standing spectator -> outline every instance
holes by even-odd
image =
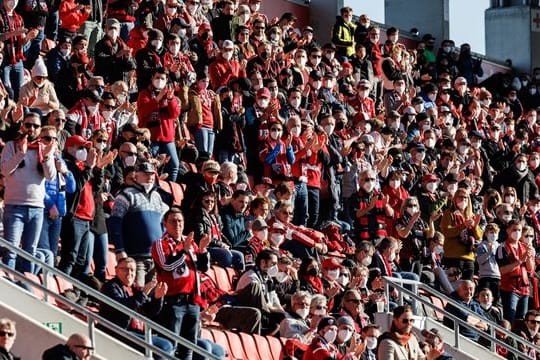
[[[493,223],[489,223],[485,229],[483,239],[476,249],[476,258],[479,268],[479,280],[478,284],[479,288],[490,288],[494,302],[498,304],[500,300],[500,294],[499,290],[500,286],[501,276],[500,270],[496,260],[496,254],[497,250],[500,245],[498,241],[499,233],[500,230],[497,224]]]
[[[67,131],[74,135],[79,135],[86,139],[89,139],[94,129],[98,129],[101,128],[101,124],[105,123],[105,120],[99,112],[98,106],[102,99],[101,98],[97,91],[87,89],[82,92],[80,100],[66,114],[67,121],[65,126]]]
[[[333,27],[332,32],[332,41],[336,46],[336,55],[342,59],[346,59],[354,54],[354,33],[357,26],[352,22],[353,10],[351,7],[344,7],[340,9],[340,16],[336,16],[336,22]]]
[[[529,284],[528,272],[533,271],[535,262],[533,245],[527,245],[519,241],[521,237],[522,227],[521,223],[515,220],[511,220],[508,224],[506,232],[508,238],[497,248],[496,258],[500,269],[501,277],[500,287],[504,318],[512,323],[517,319],[523,319],[528,307],[528,301],[530,293]]]
[[[141,287],[146,283],[145,278],[147,273],[154,269],[151,252],[152,244],[160,238],[162,234],[160,223],[163,214],[167,211],[167,207],[158,192],[155,183],[156,172],[154,166],[148,162],[143,162],[137,166],[135,176],[135,184],[122,189],[115,200],[109,221],[109,232],[111,240],[115,247],[118,260],[129,256],[135,259],[137,267],[136,278],[136,284]]]
[[[166,154],[170,158],[166,166],[166,170],[169,175],[168,178],[172,181],[176,181],[177,176],[180,164],[175,144],[175,129],[180,112],[180,106],[178,100],[174,95],[174,89],[167,83],[168,75],[167,71],[162,68],[158,68],[153,71],[151,78],[151,84],[146,88],[141,88],[137,101],[137,108],[141,126],[148,128],[151,134],[150,138],[152,155]]]
[[[92,10],[90,5],[86,5],[77,3],[73,0],[66,0],[60,2],[59,11],[60,37],[68,38],[72,39],[78,32],[81,27],[88,18]]]
[[[11,320],[3,317],[0,321],[0,359],[5,360],[21,360],[17,357],[11,352],[11,348],[13,347],[16,336],[16,323]]]
[[[69,56],[71,52],[72,44],[72,39],[69,37],[61,37],[57,45],[47,53],[46,58],[47,71],[50,81],[56,86],[58,86],[57,82],[59,74],[64,73],[70,70],[69,67],[70,65]]]
[[[0,169],[5,184],[4,197],[4,236],[6,240],[15,246],[21,245],[22,249],[30,254],[35,255],[43,220],[43,214],[45,191],[45,180],[52,180],[57,176],[57,172],[54,161],[54,154],[56,150],[56,143],[52,141],[47,144],[41,143],[38,138],[40,133],[41,123],[39,115],[35,113],[27,113],[22,120],[21,134],[15,139],[6,143],[1,153]],[[2,261],[13,270],[16,262],[16,253],[5,250]],[[33,264],[26,260],[21,260],[21,272],[32,272]]]
[[[44,205],[45,203],[43,224],[40,233],[38,248],[52,251],[53,255],[57,257],[58,251],[58,244],[59,244],[62,219],[66,214],[66,193],[73,193],[76,189],[75,180],[72,173],[68,170],[66,165],[60,154],[54,154],[54,160],[57,173],[54,179],[45,181],[45,192]],[[40,139],[44,144],[48,144],[52,142],[57,142],[57,131],[51,124],[42,128],[40,134]]]
[[[125,80],[127,77],[127,72],[135,69],[135,65],[132,58],[132,51],[120,37],[120,22],[116,19],[112,18],[107,20],[106,25],[106,35],[96,43],[94,52],[95,64],[94,75],[103,77],[106,84],[111,84],[119,80]]]
[[[42,360],[91,360],[94,350],[92,343],[89,337],[85,335],[76,333],[70,336],[65,344],[59,344],[44,351],[42,356]]]
[[[237,60],[233,58],[234,45],[231,40],[224,40],[221,50],[215,61],[210,64],[208,71],[212,88],[216,90],[223,86],[226,86],[233,78],[245,77],[245,69],[243,69],[241,63]]]
[[[200,307],[203,303],[200,292],[198,271],[205,272],[209,267],[209,255],[206,248],[210,241],[210,236],[203,237],[197,246],[194,241],[193,232],[186,236],[182,234],[184,227],[184,216],[179,208],[173,207],[163,216],[163,224],[166,230],[165,235],[159,240],[152,244],[152,256],[156,266],[157,276],[157,281],[166,283],[168,289],[163,310],[160,315],[160,321],[163,326],[187,340],[195,344],[199,335],[200,319]],[[182,359],[191,360],[194,352],[180,345],[177,350],[177,356]]]
[[[103,7],[104,5],[101,0],[88,0],[88,5],[86,5],[87,11],[90,13],[80,28],[78,32],[84,35],[85,38],[88,39],[88,55],[93,58],[94,55],[94,48],[99,39],[101,39],[103,33],[102,28],[102,24],[104,11]]]

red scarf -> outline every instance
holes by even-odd
[[[6,52],[10,59],[11,64],[15,64],[22,60],[26,60],[23,50],[24,40],[22,34],[15,37],[5,40]],[[13,10],[11,18],[7,13],[5,9],[0,9],[0,16],[2,20],[2,23],[0,28],[0,32],[4,33],[22,29],[24,28],[24,24],[21,16],[14,11]]]
[[[323,292],[323,284],[321,278],[317,276],[309,275],[305,275],[304,278],[304,280],[310,284],[316,291],[317,289],[317,293],[322,294]]]

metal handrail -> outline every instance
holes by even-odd
[[[469,309],[461,306],[453,299],[439,292],[425,284],[417,281],[384,276],[385,282],[387,300],[389,298],[390,286],[399,291],[400,295],[401,305],[403,304],[403,294],[410,296],[415,302],[419,302],[442,314],[453,321],[454,327],[454,346],[459,350],[460,337],[459,328],[464,327],[479,334],[479,336],[484,338],[490,341],[492,351],[495,351],[495,345],[499,345],[509,350],[514,354],[518,356],[523,356],[523,352],[498,339],[494,334],[495,331],[498,331],[517,342],[516,344],[520,343],[524,345],[528,348],[532,348],[538,353],[540,353],[540,347],[513,333],[503,328],[490,320],[484,318],[480,319],[485,323],[489,325],[489,334],[476,328],[462,319],[454,315],[432,303],[424,299],[416,293],[400,285],[413,285],[418,292],[418,288],[422,289],[444,300],[469,315],[479,318],[478,314],[473,312]]]
[[[98,299],[100,302],[112,307],[128,316],[144,323],[145,340],[141,344],[138,338],[133,340],[145,348],[145,356],[151,358],[153,352],[159,352],[161,356],[162,351],[145,341],[151,339],[153,329],[162,336],[191,350],[203,356],[212,360],[219,360],[218,357],[166,328],[131,309],[122,304],[115,301],[85,284],[36,258],[28,253],[8,242],[4,239],[0,237],[0,247],[6,248],[32,263],[37,264],[41,267],[43,273],[44,285],[38,284],[27,278],[22,274],[0,263],[0,267],[16,275],[22,282],[31,282],[34,286],[38,286],[45,294],[43,301],[48,301],[48,296],[52,296],[56,299],[60,299],[61,303],[67,303],[71,306],[75,307],[93,319],[99,320],[100,324],[108,323],[113,325],[117,328],[115,332],[127,337],[129,332],[106,320],[94,313],[80,306],[53,292],[46,288],[49,275],[52,274],[59,276],[70,282],[73,286]],[[89,325],[89,338],[94,339],[93,326]],[[175,358],[165,354],[169,360]]]

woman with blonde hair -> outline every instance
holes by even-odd
[[[474,250],[475,245],[482,237],[482,231],[479,224],[482,215],[473,213],[469,192],[463,188],[459,188],[452,199],[450,207],[443,213],[440,225],[440,231],[445,236],[443,264],[447,267],[456,267],[462,269],[462,279],[469,280],[473,278],[475,257]]]

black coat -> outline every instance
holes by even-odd
[[[77,360],[78,358],[76,354],[71,351],[67,345],[59,344],[55,346],[46,350],[45,351],[42,356],[42,360]]]

